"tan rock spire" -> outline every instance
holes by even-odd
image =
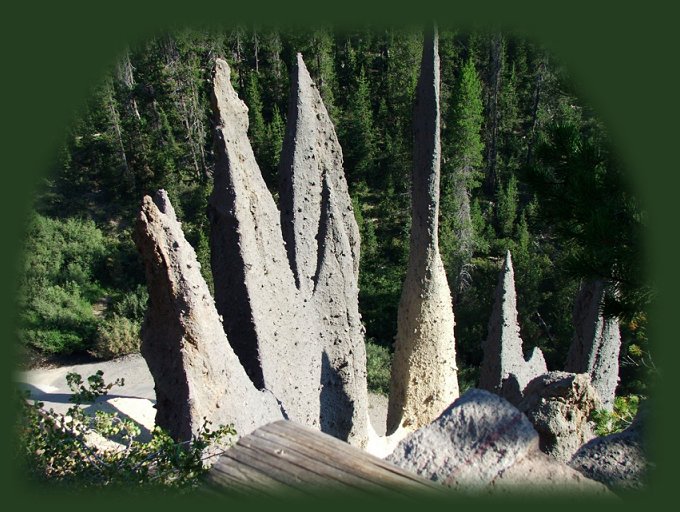
[[[414,152],[412,178],[412,218],[409,263],[398,311],[398,328],[395,344],[387,422],[387,434],[393,433],[400,425],[410,428],[417,428],[431,422],[458,397],[454,335],[454,318],[450,292],[438,245],[438,219],[441,146],[440,148],[439,69],[438,42],[436,33],[425,36],[420,75],[417,87],[414,111]]]

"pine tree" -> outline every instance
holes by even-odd
[[[345,112],[341,125],[341,144],[344,149],[345,170],[351,183],[365,182],[370,181],[374,182],[377,177],[375,171],[375,139],[369,87],[364,70],[361,69],[348,101],[348,107]]]
[[[481,174],[483,146],[481,139],[482,116],[483,108],[481,96],[481,85],[472,58],[468,58],[463,68],[456,88],[451,117],[445,136],[448,156],[442,170],[442,199],[440,237],[440,243],[448,271],[452,289],[460,291],[469,283],[469,267],[475,244],[475,238],[470,209],[470,196],[473,190],[478,187]]]

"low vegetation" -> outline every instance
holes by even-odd
[[[237,434],[231,426],[222,426],[212,431],[207,422],[196,436],[188,443],[176,443],[162,429],[155,427],[149,441],[141,441],[142,430],[138,424],[117,414],[98,411],[92,416],[84,413],[84,406],[107,394],[112,387],[125,385],[123,381],[105,384],[102,371],[98,371],[84,382],[80,374],[70,373],[66,378],[72,393],[71,400],[73,404],[64,415],[45,409],[43,403],[31,400],[27,392],[20,397],[20,411],[17,421],[17,446],[18,456],[31,480],[57,486],[76,486],[80,488],[112,487],[127,491],[134,489],[170,488],[184,491],[198,486],[198,477],[205,471],[208,448],[218,446],[223,449],[230,445]]]

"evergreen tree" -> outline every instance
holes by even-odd
[[[440,237],[440,243],[448,271],[452,289],[459,291],[469,283],[469,267],[475,244],[475,237],[470,208],[470,195],[479,184],[481,174],[483,145],[481,140],[482,114],[481,85],[474,66],[473,59],[469,58],[464,66],[456,88],[454,103],[445,137],[447,155],[442,173],[442,199]]]

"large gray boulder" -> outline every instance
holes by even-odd
[[[367,409],[366,358],[363,328],[358,308],[359,234],[344,174],[342,152],[333,125],[316,86],[310,77],[301,55],[297,54],[297,65],[293,73],[286,135],[284,139],[279,170],[281,181],[280,191],[281,219],[288,257],[303,302],[309,301],[314,309],[318,342],[322,353],[321,370],[320,420],[321,430],[356,445],[363,446],[367,439]]]
[[[574,455],[569,463],[570,466],[590,478],[603,483],[613,490],[620,490],[639,489],[643,487],[648,473],[652,466],[648,458],[648,452],[645,439],[645,428],[648,412],[642,404],[634,421],[627,429],[622,432],[596,438],[583,445]]]
[[[617,318],[604,318],[601,312],[602,303],[605,291],[605,283],[601,280],[595,280],[584,285],[579,292],[575,300],[573,311],[573,319],[575,330],[574,337],[567,356],[565,371],[576,373],[588,373],[605,409],[612,410],[614,405],[615,393],[619,379],[619,355],[621,343],[619,327]]]
[[[157,410],[155,424],[167,430],[176,440],[186,441],[199,432],[205,418],[215,425],[233,424],[239,434],[247,434],[260,426],[284,417],[275,397],[269,391],[258,391],[247,376],[229,343],[208,288],[200,272],[200,267],[193,249],[185,238],[172,206],[165,191],[159,190],[153,198],[146,196],[136,220],[134,238],[144,263],[149,294],[149,305],[142,331],[141,352],[154,379]]]
[[[600,407],[600,401],[597,393],[592,386],[588,374],[575,374],[564,372],[550,372],[534,379],[525,387],[525,396],[518,406],[519,410],[525,413],[539,435],[539,444],[542,451],[563,462],[568,462],[576,451],[595,436],[589,417],[594,410]]]
[[[517,317],[516,294],[511,254],[507,251],[496,288],[494,304],[488,326],[488,335],[483,344],[484,355],[480,370],[479,387],[498,394],[516,405],[521,401],[526,385],[534,378],[548,371],[541,350],[535,347],[528,361],[524,357],[519,325]]]
[[[399,443],[387,460],[401,467],[460,491],[488,493],[537,491],[542,492],[556,491],[563,492],[575,491],[606,495],[610,494],[605,486],[588,478],[561,462],[544,454],[538,449],[539,437],[526,417],[506,400],[485,390],[473,389],[468,391],[443,412],[433,423],[410,434]]]
[[[482,487],[491,483],[498,475],[538,449],[538,435],[524,415],[501,397],[483,390],[473,389],[468,391],[447,408],[434,422],[410,434],[401,441],[387,459],[401,467],[448,486],[456,488]]]
[[[414,132],[414,152],[412,176],[412,219],[408,267],[398,310],[398,324],[393,361],[387,420],[387,434],[392,433],[400,427],[417,428],[433,421],[458,395],[458,390],[454,335],[454,318],[450,292],[438,245],[438,230],[440,163],[441,158],[439,91],[440,86],[438,44],[436,34],[427,34],[424,42],[420,75],[417,86],[413,120]]]

